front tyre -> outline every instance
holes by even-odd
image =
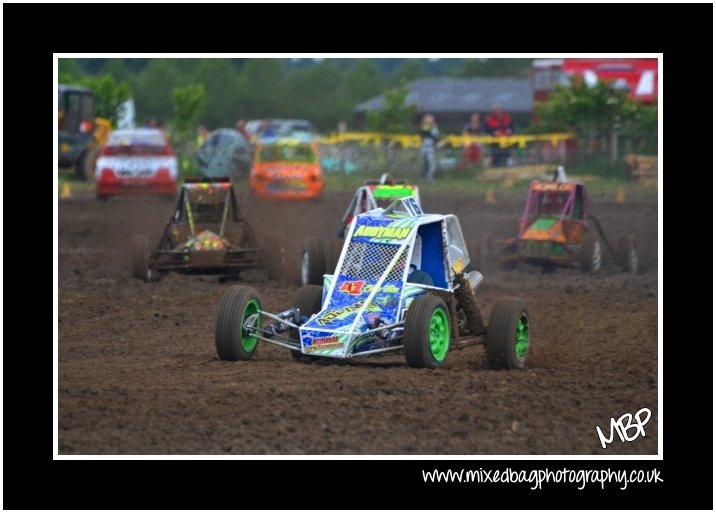
[[[150,281],[149,264],[149,260],[150,256],[149,251],[149,242],[146,236],[139,235],[134,235],[132,239],[132,273],[135,278],[148,282]]]
[[[639,271],[639,258],[635,240],[633,236],[623,236],[619,238],[618,247],[618,257],[620,266],[622,271],[631,273],[636,275]]]
[[[443,366],[450,348],[451,334],[451,324],[449,311],[445,303],[440,297],[433,295],[423,295],[413,301],[406,315],[404,334],[404,344],[405,356],[408,366],[415,368],[437,368]]]
[[[519,298],[502,298],[497,301],[493,308],[487,330],[486,343],[487,365],[494,369],[520,369],[524,367],[530,343],[530,319],[528,310],[524,301]]]
[[[257,338],[248,327],[253,327],[259,330],[262,325],[261,315],[257,312],[261,309],[260,299],[256,290],[250,287],[238,285],[231,285],[224,293],[220,305],[215,328],[215,346],[220,359],[229,361],[246,360],[250,359],[259,343]]]
[[[587,233],[582,240],[580,254],[580,270],[585,273],[589,272],[594,273],[598,272],[601,268],[602,258],[601,243],[594,233]]]

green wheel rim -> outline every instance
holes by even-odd
[[[433,358],[437,361],[443,361],[447,354],[449,348],[450,336],[450,328],[447,313],[441,308],[436,308],[430,320],[429,332],[430,348]]]
[[[523,313],[518,321],[516,331],[515,352],[518,359],[523,359],[527,352],[529,344],[529,330],[528,321],[526,315]]]
[[[259,310],[258,300],[252,299],[245,308],[242,320],[242,328],[241,339],[242,347],[245,352],[250,352],[254,350],[257,344],[258,340],[256,336],[249,335],[243,328],[243,326],[246,322],[248,318],[257,313]],[[256,328],[261,328],[261,319],[260,316],[256,324]]]

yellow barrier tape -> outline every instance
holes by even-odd
[[[546,134],[533,134],[502,136],[496,136],[449,135],[440,139],[438,146],[449,144],[453,146],[464,146],[476,143],[493,144],[497,143],[503,148],[516,145],[523,149],[530,142],[546,141],[551,143],[554,148],[562,141],[573,139],[575,135],[571,133],[550,133]],[[398,144],[406,148],[419,148],[421,144],[421,139],[419,135],[370,133],[349,132],[341,134],[333,133],[324,137],[317,138],[315,142],[326,144],[337,144],[347,142],[357,142],[364,145],[369,144],[379,145],[383,142]]]

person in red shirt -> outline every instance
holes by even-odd
[[[464,170],[467,163],[469,161],[477,165],[481,158],[481,147],[479,143],[474,143],[474,142],[465,145],[462,152],[461,160],[458,166],[458,170]],[[480,119],[479,113],[472,113],[469,122],[464,126],[463,135],[472,136],[484,135],[484,129]]]
[[[503,112],[500,104],[495,104],[490,115],[488,116],[485,124],[485,128],[488,134],[495,137],[513,135],[513,128],[511,116],[507,113]],[[510,154],[509,148],[500,148],[499,143],[491,143],[492,167],[502,167],[506,165]]]

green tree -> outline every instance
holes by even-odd
[[[536,128],[541,131],[573,131],[579,136],[593,136],[602,137],[608,135],[613,124],[615,113],[622,111],[627,100],[627,95],[622,91],[615,90],[609,82],[599,81],[595,86],[589,86],[582,80],[578,78],[573,80],[571,86],[558,86],[552,92],[548,101],[535,103],[535,111],[539,120]]]
[[[203,123],[212,128],[223,127],[233,127],[238,118],[243,116],[240,105],[242,98],[239,80],[240,75],[231,59],[202,59],[194,62],[192,67],[185,66],[185,79],[189,83],[199,81],[203,82],[205,86],[205,108],[202,118]]]
[[[184,138],[188,136],[193,129],[205,105],[206,93],[204,83],[182,87],[174,88],[172,92],[172,100],[174,113],[173,122],[173,128],[179,137]]]
[[[179,162],[180,168],[184,176],[193,174],[195,170],[195,160],[192,156],[195,146],[191,136],[194,127],[205,106],[206,92],[203,83],[174,88],[172,92],[172,101],[174,113],[172,128],[172,140]]]
[[[412,131],[412,123],[418,110],[414,104],[406,104],[406,100],[409,92],[406,87],[401,87],[385,92],[383,106],[382,110],[369,111],[367,114],[367,123],[370,130],[385,133],[407,133]]]
[[[285,104],[284,98],[285,92],[283,73],[280,62],[276,59],[269,59],[248,59],[245,63],[238,82],[241,95],[241,100],[238,106],[240,111],[245,113],[242,117],[250,118],[271,117],[281,117],[284,112],[283,108]]]
[[[423,77],[429,76],[424,59],[405,59],[396,69],[393,75],[392,83],[398,86],[405,86],[410,82]]]
[[[333,122],[330,128],[335,129],[337,122],[351,120],[355,105],[378,95],[383,91],[384,86],[379,69],[373,60],[369,59],[357,59],[350,68],[344,71],[341,78],[337,93],[336,111],[332,120]]]
[[[68,84],[76,83],[80,73],[80,69],[76,59],[60,58],[58,61],[58,75],[59,83]]]
[[[293,72],[287,77],[285,89],[284,106],[285,117],[292,117],[309,119],[322,129],[334,128],[338,120],[339,113],[344,105],[341,104],[342,99],[339,92],[344,74],[334,60],[325,60],[317,65],[300,69]]]
[[[173,111],[172,98],[172,89],[183,84],[196,82],[196,80],[186,78],[178,68],[178,61],[182,59],[151,59],[139,74],[134,76],[130,83],[133,93],[138,120],[145,120],[149,118],[166,119],[170,117]]]
[[[465,59],[462,68],[457,73],[458,76],[465,77],[472,77],[476,76],[487,77],[529,77],[531,72],[532,59],[518,58],[482,58],[480,59]]]
[[[655,104],[651,105],[631,100],[624,103],[619,112],[619,123],[617,127],[621,136],[625,141],[627,151],[632,151],[649,154],[656,154],[658,151],[658,106]]]
[[[600,81],[593,85],[588,85],[579,77],[574,77],[570,87],[558,86],[550,95],[549,100],[535,104],[535,113],[538,121],[530,127],[531,131],[538,132],[566,131],[575,133],[582,149],[585,153],[589,152],[593,141],[601,141],[608,154],[612,166],[617,163],[620,138],[630,148],[645,151],[655,151],[657,132],[657,107],[644,105],[629,98],[627,92],[614,87],[613,81]]]
[[[123,103],[129,99],[130,95],[130,90],[127,82],[121,82],[117,83],[113,77],[109,74],[98,77],[84,77],[78,81],[79,84],[89,88],[94,92],[96,100],[96,116],[110,119],[115,126],[120,115],[122,114],[121,109]]]

